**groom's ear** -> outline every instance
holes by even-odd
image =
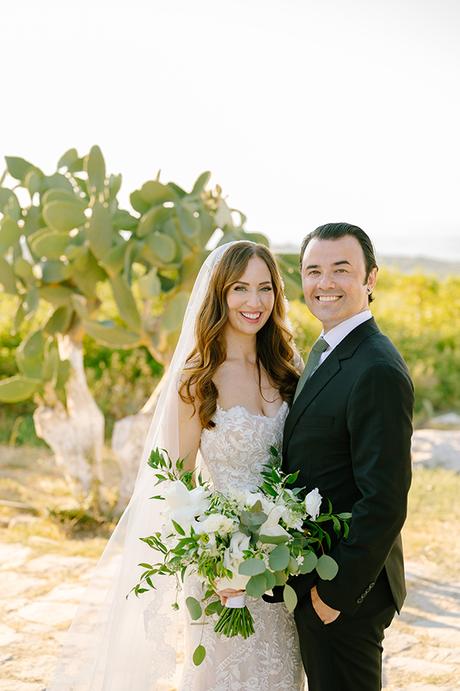
[[[371,294],[375,287],[377,281],[377,277],[378,267],[374,267],[369,273],[366,284],[367,286],[367,291],[369,295]]]

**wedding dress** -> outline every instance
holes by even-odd
[[[248,598],[247,603],[254,620],[255,633],[245,641],[242,637],[226,638],[214,633],[212,623],[201,625],[187,623],[185,627],[185,654],[182,681],[179,687],[181,691],[299,691],[304,688],[304,675],[294,619],[282,603],[270,604],[263,601]],[[269,448],[273,445],[280,449],[284,423],[288,410],[287,404],[283,403],[274,417],[253,414],[241,406],[234,406],[227,410],[218,407],[213,419],[216,427],[202,431],[200,448],[204,469],[209,476],[215,489],[224,492],[229,488],[254,491],[261,483],[261,472],[269,457]],[[200,598],[202,594],[200,580],[192,576],[186,581],[185,594]],[[198,668],[194,666],[192,660],[193,651],[200,642],[205,646],[207,653],[205,660]]]

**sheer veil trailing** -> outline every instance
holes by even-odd
[[[161,521],[159,503],[148,499],[154,492],[153,474],[147,463],[151,448],[158,447],[167,449],[173,459],[178,457],[178,381],[187,357],[193,348],[195,323],[207,289],[212,272],[231,242],[217,248],[208,256],[199,273],[189,300],[177,346],[162,387],[144,447],[133,494],[92,576],[83,600],[66,636],[56,670],[48,691],[154,691],[174,688],[177,682],[176,655],[181,617],[170,607],[175,595],[175,581],[171,578],[159,578],[157,590],[145,592],[139,599],[132,595],[126,600],[126,595],[137,581],[140,570],[136,564],[152,561],[152,550],[138,538],[160,529]]]

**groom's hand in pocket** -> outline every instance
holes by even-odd
[[[314,586],[310,592],[312,604],[315,611],[318,617],[322,620],[324,624],[329,624],[336,620],[340,614],[340,611],[332,608],[323,601],[318,594],[316,586]]]

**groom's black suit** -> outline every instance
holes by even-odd
[[[295,613],[303,659],[309,679],[309,691],[373,691],[381,688],[381,644],[384,629],[403,604],[405,593],[403,559],[400,532],[406,516],[407,496],[411,478],[410,445],[412,426],[413,387],[405,363],[390,341],[379,330],[373,318],[356,327],[343,339],[307,381],[294,403],[286,421],[284,433],[283,469],[288,472],[299,470],[297,484],[311,490],[317,486],[322,496],[331,500],[334,512],[352,511],[349,538],[334,542],[331,553],[339,565],[339,572],[333,581],[322,581],[312,574],[291,579],[300,600]],[[324,603],[342,612],[336,621],[324,626],[312,607],[310,589],[315,584]]]

